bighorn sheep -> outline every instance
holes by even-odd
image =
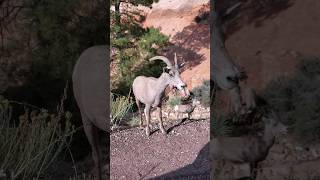
[[[187,88],[186,89],[186,84],[182,81],[179,73],[179,69],[177,61],[177,57],[175,53],[174,60],[175,65],[173,66],[169,60],[169,59],[163,56],[156,56],[150,59],[150,61],[157,60],[157,59],[161,60],[167,64],[167,69],[169,69],[168,73],[164,71],[159,78],[149,77],[143,76],[139,76],[135,78],[132,85],[134,94],[140,115],[140,125],[142,128],[142,114],[140,104],[141,103],[145,104],[145,108],[144,111],[146,119],[146,135],[149,136],[150,134],[149,124],[150,118],[150,111],[151,107],[156,107],[158,112],[158,116],[160,129],[162,133],[166,133],[165,129],[164,129],[162,121],[161,102],[164,91],[167,86],[171,86],[175,87],[182,92],[182,96],[189,97],[189,92]]]
[[[217,12],[211,9],[211,19],[212,21],[210,31],[211,29],[211,46],[210,50],[211,64],[210,63],[211,78],[216,86],[224,90],[230,90],[230,96],[234,111],[239,113],[242,107],[241,104],[240,88],[238,84],[239,80],[243,78],[245,74],[236,66],[225,47],[225,41],[224,36],[222,32],[222,25],[218,16]]]
[[[211,177],[215,177],[214,179],[220,179],[217,178],[219,174],[217,173],[220,165],[225,161],[238,165],[246,166],[250,168],[250,174],[251,178],[256,179],[256,169],[258,162],[263,161],[267,156],[270,149],[274,143],[275,137],[281,133],[286,133],[286,128],[279,120],[277,116],[274,112],[270,112],[269,116],[263,116],[262,119],[264,123],[264,130],[262,135],[248,135],[237,137],[219,137],[213,138],[210,142],[211,155],[212,165]]]
[[[100,160],[101,155],[99,143],[98,129],[100,129],[109,132],[110,126],[108,118],[109,114],[107,107],[109,107],[109,95],[107,94],[109,91],[107,84],[108,84],[107,77],[108,68],[107,63],[109,57],[108,50],[108,46],[95,46],[85,50],[80,56],[74,68],[72,77],[73,83],[73,90],[76,101],[80,110],[84,129],[85,132],[92,149],[92,156],[95,164],[94,173],[95,177],[100,180],[102,179],[102,169]]]

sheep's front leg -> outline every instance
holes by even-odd
[[[95,167],[94,171],[94,175],[96,180],[100,180],[102,179],[101,174],[101,162],[100,157],[101,155],[99,141],[98,130],[84,115],[82,116],[83,120],[83,124],[85,133],[89,142],[91,146],[92,152],[92,157],[94,161]]]
[[[158,114],[159,124],[159,125],[161,132],[165,134],[166,132],[163,126],[162,117],[162,112],[161,107],[157,107]]]
[[[150,121],[150,110],[151,106],[148,104],[146,104],[145,109],[146,123],[146,135],[149,136],[150,134],[150,129],[149,125]]]

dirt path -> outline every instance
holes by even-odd
[[[164,126],[171,131],[166,136],[159,132],[157,126],[153,124],[153,131],[157,130],[148,139],[142,129],[136,128],[131,129],[114,133],[111,136],[111,160],[110,179],[117,180],[156,179],[209,179],[210,164],[207,157],[208,149],[203,147],[209,142],[209,120],[202,120],[193,122],[187,121],[177,127],[178,122],[167,124]],[[189,178],[185,178],[187,174]]]

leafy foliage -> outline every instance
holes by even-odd
[[[116,75],[112,77],[111,82],[112,92],[124,95],[128,94],[130,88],[135,77],[139,75],[152,76],[158,76],[162,73],[162,69],[165,65],[159,62],[150,62],[146,60],[155,55],[158,49],[168,44],[169,38],[161,33],[158,29],[152,28],[142,28],[140,23],[136,16],[139,15],[139,12],[122,12],[120,22],[117,21],[117,17],[119,12],[112,12],[111,27],[111,44],[114,49],[115,47],[116,56],[115,54],[114,60],[116,64]],[[132,1],[133,5],[141,4],[145,5],[150,4],[154,1],[147,0],[149,1]],[[114,1],[115,4],[118,1]]]
[[[295,135],[306,141],[311,140],[320,140],[320,110],[320,103],[319,105],[320,97],[320,58],[308,58],[306,59],[302,59],[300,63],[297,67],[296,76],[292,79],[284,78],[280,78],[277,80],[270,83],[267,87],[265,91],[265,96],[272,106],[274,106],[283,116],[284,123],[290,126],[293,133]]]

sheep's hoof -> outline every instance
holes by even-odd
[[[148,138],[150,136],[150,132],[149,128],[146,128],[146,134]]]
[[[160,131],[164,134],[167,134],[166,130],[162,127],[160,127]]]

